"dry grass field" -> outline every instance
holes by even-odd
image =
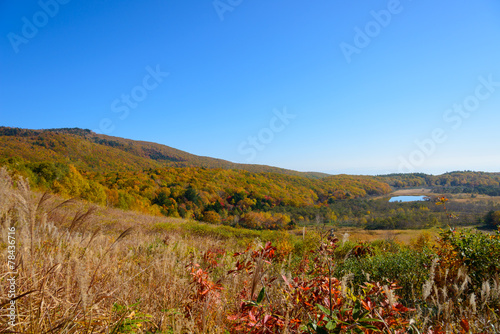
[[[418,188],[414,189],[400,189],[393,192],[389,195],[396,196],[410,196],[429,195],[439,195],[434,193],[433,192],[432,194],[431,189],[425,188]]]
[[[348,239],[357,242],[370,242],[380,240],[392,241],[404,244],[408,244],[412,241],[417,240],[422,235],[429,235],[434,237],[438,235],[439,229],[431,228],[433,229],[411,230],[367,230],[356,228],[339,228],[336,234],[340,237]]]

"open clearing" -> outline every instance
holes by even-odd
[[[428,195],[439,195],[431,192],[431,189],[427,188],[419,188],[417,189],[404,189],[396,190],[389,195],[394,196],[409,196]]]
[[[388,194],[380,196],[376,196],[372,198],[375,199],[379,199],[398,196],[422,196],[420,195],[429,196],[437,196],[441,194],[433,193],[430,188],[413,188],[411,189],[402,189],[396,190]]]
[[[362,242],[367,241],[381,240],[396,241],[402,243],[408,244],[411,240],[416,238],[423,233],[429,234],[433,236],[437,235],[439,230],[435,228],[431,229],[413,230],[365,230],[357,228],[341,228],[335,233],[339,239],[343,240],[347,233],[347,239],[353,241],[358,241]]]

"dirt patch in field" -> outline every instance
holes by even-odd
[[[390,194],[392,196],[409,196],[428,195],[438,195],[436,194],[431,192],[431,189],[427,188],[421,188],[417,189],[403,189],[397,190]]]
[[[387,198],[398,196],[418,196],[422,195],[427,196],[431,196],[435,195],[435,196],[440,195],[432,192],[431,193],[431,189],[427,188],[418,188],[414,189],[400,189],[388,194],[380,196],[376,196],[372,198],[374,199],[378,199]]]

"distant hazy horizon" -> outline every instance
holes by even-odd
[[[0,4],[0,74],[0,125],[32,129],[72,127],[86,128],[107,135],[159,143],[191,153],[241,163],[261,164],[302,171],[372,175],[405,172],[436,174],[459,170],[500,172],[500,65],[500,2],[492,0],[471,2],[394,0],[365,3],[318,1],[313,3],[302,1],[152,1],[142,2],[41,0],[34,2],[9,2]]]

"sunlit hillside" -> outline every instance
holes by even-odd
[[[0,157],[19,157],[32,162],[50,161],[76,165],[80,170],[98,172],[110,170],[115,171],[141,171],[148,168],[171,167],[199,167],[246,170],[252,172],[270,172],[282,174],[302,176],[310,178],[321,178],[328,174],[311,172],[305,173],[269,166],[242,164],[238,164],[219,159],[194,155],[177,149],[155,143],[138,141],[98,134],[86,129],[71,128],[65,129],[36,130],[0,127]]]

